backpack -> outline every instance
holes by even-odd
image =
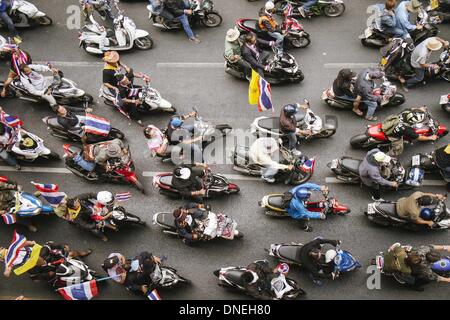
[[[403,274],[411,274],[411,268],[406,264],[405,260],[407,256],[406,250],[403,247],[399,246],[384,254],[384,264],[383,268],[385,272],[390,273],[394,273],[399,272]]]
[[[288,192],[283,193],[282,198],[282,208],[284,209],[288,208],[291,201],[293,197],[293,194],[291,192],[287,191]]]
[[[382,130],[387,136],[391,135],[394,131],[395,127],[401,122],[401,119],[399,115],[390,115],[383,121],[382,126]]]

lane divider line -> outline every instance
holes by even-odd
[[[439,180],[423,180],[422,185],[423,186],[444,186],[446,185],[445,181]],[[348,184],[348,183],[338,179],[334,177],[326,177],[325,182],[328,184]]]
[[[224,66],[224,62],[219,63],[217,62],[204,62],[200,63],[188,62],[179,62],[181,63],[175,62],[164,62],[162,63],[157,63],[157,68],[212,68],[223,68]]]
[[[104,62],[95,62],[75,61],[71,61],[73,62],[67,61],[54,61],[48,60],[50,61],[37,61],[33,63],[40,64],[44,64],[51,63],[51,64],[56,66],[71,67],[99,67],[104,66]]]
[[[380,65],[377,63],[326,63],[323,65],[325,69],[332,69],[351,68],[362,68],[377,67]]]

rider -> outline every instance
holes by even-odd
[[[324,212],[316,212],[308,210],[312,207],[306,205],[311,195],[311,191],[321,191],[323,194],[329,190],[326,186],[322,186],[312,183],[305,183],[288,190],[292,194],[292,198],[286,210],[291,217],[298,220],[313,219],[326,219],[326,216]],[[305,223],[303,225],[303,229],[308,232],[312,231],[312,227]]]
[[[433,205],[435,201],[442,200],[442,202],[446,198],[444,195],[438,194],[425,193],[417,191],[407,197],[403,197],[397,200],[396,205],[396,211],[399,216],[408,220],[416,224],[424,225],[428,225],[430,228],[433,227],[434,223],[431,219],[433,217],[432,210],[427,207]]]
[[[271,269],[267,260],[258,260],[249,264],[246,269],[248,269],[241,275],[241,279],[244,284],[246,292],[253,297],[257,299],[270,299],[272,295],[271,291],[272,288],[271,281],[274,277],[276,272],[277,272],[277,268],[274,270]]]
[[[374,115],[378,105],[381,101],[382,96],[373,94],[376,87],[375,80],[384,77],[384,72],[377,68],[366,68],[359,73],[356,80],[355,85],[355,93],[361,97],[361,101],[357,103],[359,108],[360,103],[363,102],[367,107],[367,111],[365,119],[369,121],[375,121],[378,119]]]
[[[443,171],[446,177],[450,176],[450,144],[448,144],[435,150],[435,159],[437,167]]]
[[[97,10],[97,12],[100,8],[101,10],[105,14],[104,18],[107,19],[110,24],[113,25],[114,17],[113,13],[112,15],[112,10],[110,6],[109,0],[81,0],[79,1],[83,11],[84,12],[86,21],[88,21],[95,10]]]
[[[400,2],[395,11],[396,21],[396,27],[403,29],[403,32],[409,34],[416,30],[422,30],[423,26],[419,24],[412,24],[411,21],[413,21],[413,16],[418,14],[417,13],[421,10],[422,6],[421,2],[418,0],[412,0],[408,1],[404,1]]]
[[[321,278],[334,279],[339,275],[331,270],[328,265],[325,265],[331,261],[326,261],[330,259],[330,254],[327,250],[326,254],[328,253],[328,258],[323,254],[321,250],[323,245],[329,244],[335,247],[339,245],[342,242],[339,240],[329,240],[318,237],[312,241],[304,245],[300,250],[299,255],[299,259],[303,268],[307,270],[312,278],[314,283],[319,285],[322,283],[316,278]]]
[[[245,35],[245,42],[241,49],[242,51],[242,56],[245,61],[249,63],[252,68],[257,71],[260,76],[264,77],[264,71],[270,72],[270,67],[266,61],[269,56],[269,52],[261,50],[258,46],[258,44],[263,44],[271,46],[275,43],[272,41],[268,41],[261,39],[257,38],[256,34],[251,32]]]
[[[201,42],[195,35],[190,27],[188,15],[192,15],[194,13],[192,9],[190,9],[189,0],[165,0],[164,3],[165,7],[175,18],[179,20],[189,40],[197,44]]]
[[[16,44],[22,43],[22,39],[19,35],[14,23],[8,13],[11,9],[13,1],[9,0],[0,0],[0,18],[6,25]]]
[[[234,28],[228,30],[226,35],[225,44],[225,49],[224,56],[230,63],[235,64],[241,68],[244,72],[247,80],[251,81],[251,67],[247,61],[242,58],[241,45],[239,41],[240,34],[239,30]]]
[[[353,112],[360,116],[364,114],[358,109],[360,100],[361,100],[361,96],[357,95],[355,92],[354,84],[356,79],[356,73],[349,69],[341,69],[338,74],[337,78],[334,80],[332,89],[335,96],[339,98],[347,100],[354,101],[353,106]]]
[[[118,93],[118,103],[122,110],[128,114],[132,119],[136,120],[139,125],[143,126],[142,120],[139,119],[139,115],[138,106],[142,105],[143,101],[139,97],[139,87],[135,87],[129,79],[124,74],[120,74],[116,76],[118,81],[117,83]]]
[[[286,170],[290,171],[293,169],[293,165],[285,165],[280,163],[273,158],[278,155],[279,146],[277,142],[274,138],[270,137],[261,137],[254,142],[250,148],[249,155],[253,163],[257,164],[264,167],[262,170],[262,179],[270,183],[275,183],[275,176],[279,170]]]
[[[377,201],[384,201],[381,199],[380,188],[382,186],[388,186],[394,188],[398,188],[398,183],[395,181],[390,181],[386,180],[383,176],[383,172],[390,169],[389,168],[392,158],[386,154],[376,148],[369,151],[362,162],[359,167],[359,173],[362,183],[368,187],[372,190],[372,200]]]
[[[258,25],[261,30],[267,32],[269,36],[276,39],[275,42],[275,46],[277,51],[277,55],[280,59],[282,57],[284,50],[284,31],[281,31],[274,17],[274,14],[276,10],[273,1],[267,1],[264,8],[262,8],[259,14],[259,23]]]
[[[380,19],[381,31],[386,34],[393,37],[397,37],[405,39],[410,37],[409,33],[404,29],[398,26],[397,25],[397,21],[395,8],[397,0],[386,0],[384,6],[384,8],[382,4],[379,5],[383,7],[381,12]]]
[[[148,125],[144,130],[144,135],[147,140],[147,144],[153,157],[156,155],[160,157],[164,157],[170,153],[169,141],[160,129],[153,125]]]
[[[208,216],[205,216],[206,211],[202,208],[205,207],[201,204],[195,203],[190,203],[182,207],[181,207],[173,211],[174,220],[177,231],[182,240],[186,244],[190,244],[200,240],[203,235],[196,230],[199,226],[198,220],[203,220]]]
[[[7,91],[10,85],[13,81],[15,79],[20,75],[20,66],[23,64],[31,64],[32,60],[30,54],[25,51],[20,49],[18,45],[13,44],[5,46],[2,50],[11,55],[10,60],[10,68],[7,79],[4,83],[3,89],[0,95],[2,97],[6,97]]]
[[[289,145],[289,149],[292,153],[299,156],[302,153],[296,149],[297,141],[297,135],[299,135],[301,131],[297,126],[297,121],[296,114],[298,110],[299,104],[295,105],[291,104],[287,104],[281,109],[279,121],[280,121],[280,131],[286,135],[288,139]]]
[[[317,4],[319,0],[307,0],[299,7],[299,11],[302,16],[302,17],[306,18],[306,17],[310,18],[311,16],[310,10],[313,6]]]
[[[202,163],[197,163],[193,165],[184,164],[176,167],[173,172],[172,185],[174,189],[175,189],[184,197],[193,199],[196,203],[202,203],[203,197],[205,196],[206,192],[203,185],[202,179],[205,173],[205,169],[207,169],[207,165]]]
[[[8,151],[14,143],[14,138],[15,136],[14,129],[2,122],[0,122],[0,158],[4,160],[8,165],[13,166],[17,170],[21,170],[21,167],[14,156],[9,153]]]

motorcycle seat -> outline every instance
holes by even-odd
[[[246,160],[246,162],[250,162],[249,153],[249,148],[245,146],[237,145],[235,149],[236,156],[242,158]]]
[[[261,128],[269,130],[280,130],[280,126],[279,117],[270,117],[266,118],[260,119],[258,123]]]
[[[396,203],[394,202],[383,202],[379,204],[378,203],[378,208],[385,213],[390,216],[397,218],[399,218],[397,214],[396,207]]]
[[[298,258],[300,254],[300,248],[296,246],[288,245],[284,246],[281,246],[278,251],[281,256],[290,260],[299,260]]]
[[[240,286],[244,286],[244,282],[241,280],[241,276],[244,272],[244,270],[228,270],[226,273],[226,278],[233,283],[234,283]]]
[[[341,161],[341,166],[347,170],[356,174],[359,174],[359,167],[362,162],[362,160],[348,157],[343,157]]]
[[[165,185],[170,186],[172,186],[172,175],[166,175],[168,176],[163,176],[160,178],[160,182]]]
[[[275,196],[270,196],[268,200],[268,204],[273,207],[279,208],[283,208],[283,206],[282,195],[277,195]]]
[[[260,31],[258,27],[258,20],[254,19],[248,19],[244,21],[243,22],[243,26],[245,27],[259,32]]]

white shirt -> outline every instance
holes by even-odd
[[[411,65],[415,68],[423,68],[419,65],[423,64],[427,64],[426,63],[428,59],[431,55],[432,51],[427,48],[427,46],[428,42],[432,39],[436,39],[435,37],[431,37],[421,42],[413,51],[411,57]]]

